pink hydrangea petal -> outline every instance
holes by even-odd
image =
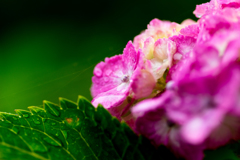
[[[180,79],[185,79],[191,77],[196,77],[196,78],[200,76],[213,75],[219,72],[220,70],[219,66],[221,65],[221,58],[217,49],[210,45],[202,44],[194,47],[194,50],[190,53],[190,57],[185,57],[175,64],[177,65],[170,68],[169,75],[166,80],[171,80],[171,79],[175,80]]]
[[[119,94],[119,92],[114,89],[107,92],[104,92],[95,97],[92,101],[93,106],[97,107],[100,104],[104,106],[110,113],[118,118],[120,118],[122,111],[122,109],[126,106],[121,106],[121,104],[123,104],[128,94],[127,89],[130,89],[128,88],[130,87],[126,88],[126,92],[121,94]]]
[[[136,119],[136,127],[137,131],[148,138],[157,146],[161,144],[167,145],[168,143],[168,137],[169,129],[170,129],[167,123],[166,112],[164,108],[163,108],[165,100],[165,97],[161,98],[157,98],[145,100],[139,103],[131,109],[131,111],[133,115]]]
[[[162,38],[164,39],[158,39],[154,44],[154,40],[152,37],[148,37],[150,38],[147,38],[144,44],[143,52],[145,56],[146,60],[145,61],[145,69],[151,73],[156,81],[163,76],[163,75],[166,70],[171,64],[172,60],[172,56],[175,52],[176,50],[176,46],[174,42],[168,39]]]
[[[156,41],[159,39],[164,38],[168,38],[174,35],[179,34],[179,32],[182,27],[182,26],[174,22],[166,21],[162,21],[158,19],[153,19],[147,27],[148,28],[139,35],[135,37],[133,42],[136,49],[142,48],[144,47],[144,43],[147,38],[151,37]],[[190,20],[187,22],[185,22],[185,24],[192,23]]]
[[[240,75],[239,72],[228,72],[233,70],[234,65],[223,69],[216,77],[205,75],[200,79],[198,78],[181,81],[185,83],[178,83],[178,92],[174,91],[168,91],[161,95],[161,97],[141,103],[134,107],[132,111],[134,116],[137,118],[136,125],[140,132],[148,137],[157,144],[168,144],[178,155],[185,155],[187,149],[190,144],[187,143],[202,145],[210,148],[211,141],[214,146],[220,146],[232,138],[238,137],[235,131],[234,135],[229,135],[227,130],[224,138],[221,141],[217,138],[210,139],[216,128],[222,128],[222,121],[225,113],[231,111],[231,107],[226,107],[226,105],[231,106],[231,103],[226,103],[222,104],[222,102],[228,102],[228,99],[232,101],[233,93],[226,90],[219,93],[219,88],[234,89],[230,86],[236,86],[236,83],[231,80],[240,81],[232,75]],[[168,127],[164,121],[167,117],[181,126],[181,125],[189,129],[184,133],[192,136],[195,132],[202,133],[199,135],[195,134],[195,137],[185,138],[186,142],[179,147],[177,144],[181,144],[181,141],[177,141],[178,143],[169,140],[169,135],[165,134]],[[196,150],[199,155],[202,155],[202,151]],[[229,123],[229,126],[235,126],[235,123]],[[169,133],[174,134],[171,129]],[[199,122],[197,126],[196,120]],[[184,150],[182,146],[186,147]],[[178,96],[181,98],[176,99]],[[158,128],[159,124],[161,129]]]
[[[144,42],[143,52],[147,60],[148,59],[152,59],[153,57],[154,45],[155,41],[152,37],[148,37],[150,38],[147,38]]]
[[[181,25],[186,26],[195,24],[197,23],[193,20],[191,19],[188,19],[184,20],[181,24]]]
[[[114,88],[121,84],[121,77],[123,76],[123,72],[122,70],[123,66],[122,57],[121,55],[118,55],[110,58],[106,58],[105,61],[106,62],[100,62],[94,69],[94,75],[92,78],[93,86],[92,84],[91,90],[92,96],[95,97],[99,94],[103,92],[105,92]]]
[[[160,106],[164,103],[166,98],[168,98],[168,97],[165,93],[165,96],[161,98],[157,98],[149,99],[143,101],[134,106],[131,110],[132,114],[133,112],[134,117],[140,117],[144,116],[144,114],[148,112],[157,110],[158,108],[162,109],[161,108]]]
[[[163,144],[165,145],[173,151],[177,156],[186,158],[188,160],[201,160],[203,157],[203,152],[204,146],[198,145],[193,146],[183,141],[182,140],[179,130],[178,126],[171,126],[170,122],[168,122],[168,118],[166,116],[166,112],[164,108],[163,109],[164,99],[158,98],[154,98],[156,99],[146,100],[144,101],[135,106],[132,110],[133,115],[137,118],[136,121],[136,127],[137,131],[145,136],[152,141],[153,144],[157,146]]]
[[[149,96],[152,92],[156,84],[156,82],[153,76],[149,71],[145,70],[140,70],[140,69],[134,73],[132,81],[133,81],[132,85],[132,89],[134,93],[134,98],[137,99],[143,98]]]
[[[181,35],[177,35],[179,36],[174,36],[170,38],[176,45],[176,52],[173,54],[172,59],[172,65],[169,71],[169,73],[167,77],[167,81],[169,81],[173,79],[177,79],[177,78],[182,76],[182,72],[186,71],[183,69],[186,68],[189,63],[188,61],[190,61],[191,54],[196,43],[196,39],[195,38]]]
[[[142,68],[143,66],[142,53],[139,49],[138,53],[130,40],[124,50],[122,55],[115,56],[110,58],[105,58],[105,62],[101,62],[95,67],[94,72],[94,77],[92,78],[93,84],[91,88],[92,95],[94,96],[92,103],[95,107],[99,104],[101,104],[112,113],[112,114],[120,119],[123,109],[129,104],[125,101],[129,94],[132,84],[133,75],[137,67],[138,68]]]
[[[140,56],[140,52],[137,52],[131,41],[129,41],[124,49],[122,57],[123,61],[124,72],[125,74],[130,72],[132,73],[136,68],[138,64]]]
[[[154,47],[152,44],[153,44],[152,38],[149,38],[150,41],[151,39],[151,44],[148,43],[148,46],[145,47],[152,47],[153,51],[153,55],[151,59],[149,60],[145,60],[145,69],[151,73],[156,81],[163,76],[163,75],[166,70],[170,65],[172,61],[172,56],[175,52],[176,50],[176,46],[174,42],[168,39],[162,38],[164,39],[159,39],[154,43]]]
[[[183,137],[187,142],[192,144],[195,145],[203,143],[206,138],[210,135],[212,131],[220,125],[223,115],[222,111],[220,110],[208,110],[199,117],[195,117],[187,122],[183,127],[181,130],[182,135]]]
[[[200,71],[202,75],[205,75],[210,73],[208,72],[212,72],[212,74],[214,73],[213,71],[219,68],[220,62],[221,64],[221,59],[219,56],[219,52],[214,47],[205,45],[199,45],[194,48],[195,59],[195,63],[193,60],[193,63],[191,65],[191,75],[192,77],[197,76]],[[206,54],[207,53],[209,54]]]
[[[222,9],[227,8],[225,7],[235,8],[239,8],[240,6],[240,2],[239,1],[237,2],[233,2],[225,4],[222,4]]]
[[[159,61],[159,59],[154,58],[150,60],[147,60],[145,63],[145,69],[151,73],[155,80],[156,81],[163,76],[164,73],[169,66],[169,62],[168,61],[164,62]]]
[[[237,31],[233,30],[225,30],[221,32],[219,32],[213,36],[212,36],[210,40],[206,42],[204,42],[213,46],[218,50],[219,54],[219,56],[220,56],[227,55],[223,53],[227,50],[226,49],[231,41],[238,40],[240,39],[239,37],[240,33],[237,29]],[[236,53],[237,51],[237,46],[234,47],[235,51]],[[236,55],[238,55],[237,53]]]
[[[240,45],[240,37],[239,39],[240,32],[235,32],[236,38],[229,42],[226,47],[225,50],[225,54],[224,52],[223,58],[222,60],[224,64],[226,64],[230,63],[234,61],[237,61],[240,57],[240,51],[239,53],[240,48],[239,43]]]
[[[216,102],[217,102],[223,105],[220,107],[229,110],[230,108],[231,114],[238,115],[240,115],[240,72],[240,66],[239,62],[231,62],[228,66],[223,68],[219,77],[218,76],[218,81],[220,82],[217,87],[220,88],[220,87],[222,88],[217,91],[218,94],[215,96]],[[224,99],[224,103],[222,103],[223,101]]]
[[[136,123],[136,125],[137,131],[149,139],[157,146],[161,145],[159,144],[163,144],[167,145],[168,141],[168,136],[169,128],[167,125],[166,121],[163,117],[165,113],[165,112],[163,109],[159,108],[156,110],[152,110],[156,107],[159,107],[155,104],[159,104],[154,102],[155,100],[149,101],[151,100],[147,100],[143,102],[142,102],[136,106],[134,106],[132,110],[132,114],[137,118]],[[148,106],[152,107],[149,109],[146,107]],[[144,110],[145,110],[145,112],[141,112]]]
[[[206,14],[211,14],[213,12],[227,8],[233,8],[235,9],[240,7],[240,1],[238,0],[211,0],[210,2],[199,5],[197,5],[195,11],[192,13],[196,14],[194,15],[199,18]]]
[[[240,26],[240,10],[235,10],[231,8],[225,8],[227,9],[217,11],[213,14],[209,14],[199,20],[199,24],[200,30],[199,34],[198,39],[197,41],[201,43],[206,41],[207,40],[211,39],[211,38],[214,34],[218,32],[222,32],[223,30],[234,29],[239,30]]]
[[[155,42],[154,47],[154,57],[158,59],[163,62],[163,61],[168,60],[169,62],[169,64],[171,64],[172,56],[176,51],[176,44],[172,41],[169,39],[159,39]]]
[[[198,24],[191,24],[193,25],[189,25],[184,28],[181,29],[180,32],[182,35],[191,37],[196,38],[198,37],[199,32],[199,28]]]
[[[215,6],[210,2],[206,3],[200,5],[197,5],[196,8],[193,13],[194,13],[194,14],[197,18],[201,18],[206,12],[209,12],[209,10],[214,10],[215,8]]]
[[[239,82],[240,78],[240,71],[239,64],[230,64],[232,65],[222,68],[218,75],[205,77],[207,78],[202,77],[202,80],[196,78],[190,81],[185,80],[184,85],[179,83],[178,90],[182,91],[172,95],[171,97],[182,94],[184,96],[177,99],[181,102],[176,103],[172,100],[165,103],[169,104],[166,108],[173,107],[175,103],[179,108],[168,109],[168,117],[174,120],[179,122],[183,122],[182,134],[186,141],[192,144],[200,144],[205,143],[207,148],[215,148],[225,144],[231,139],[238,139],[240,136],[239,132],[240,124],[238,120],[236,124],[234,117],[236,117],[237,112],[232,109],[238,108],[236,104],[237,99],[240,97],[240,92],[239,94],[240,86]],[[222,131],[223,130],[225,131],[218,135],[218,131]],[[228,122],[226,122],[226,117],[228,117]],[[185,107],[180,107],[179,103],[180,104]],[[190,115],[188,118],[187,115]],[[192,115],[194,113],[195,116]],[[188,94],[184,93],[187,92]]]
[[[113,107],[110,105],[106,105],[109,104],[113,104],[114,102],[113,99],[109,98],[109,100],[106,99],[108,99],[107,96],[119,97],[117,98],[116,99],[117,102],[117,99],[124,99],[121,97],[125,97],[126,99],[127,94],[128,96],[130,86],[128,85],[126,85],[123,90],[118,90],[118,88],[115,88],[106,92],[104,92],[100,94],[93,99],[93,105],[96,106],[99,104],[103,104],[103,103],[107,104],[103,106],[106,108]],[[109,102],[112,101],[113,101],[113,102]],[[114,106],[116,106],[115,104]]]

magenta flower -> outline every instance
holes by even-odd
[[[186,20],[180,24],[172,22],[155,19],[151,21],[146,30],[134,38],[134,42],[129,41],[122,54],[110,58],[106,58],[105,62],[101,62],[94,68],[93,84],[91,88],[91,92],[93,97],[92,103],[95,107],[101,103],[114,116],[120,120],[124,120],[133,130],[136,134],[141,134],[151,140],[155,146],[164,145],[171,149],[177,156],[190,160],[202,160],[204,156],[203,151],[206,149],[214,149],[227,143],[232,140],[240,140],[240,62],[240,0],[211,0],[210,2],[197,6],[194,14],[198,17],[202,17],[196,22],[190,20]],[[162,76],[167,74],[167,78]]]

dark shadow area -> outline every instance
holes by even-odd
[[[2,0],[0,3],[0,51],[1,55],[0,62],[0,111],[13,112],[14,109],[25,109],[29,106],[37,105],[41,105],[43,100],[47,100],[58,103],[58,97],[64,97],[71,100],[76,101],[79,94],[91,99],[90,91],[92,72],[95,65],[106,57],[112,56],[116,54],[121,54],[128,41],[145,29],[150,20],[156,18],[173,21],[180,23],[185,19],[190,18],[197,20],[192,13],[195,8],[196,4],[207,2],[206,0],[173,0],[163,1],[159,0],[149,1],[112,1],[108,0],[100,1],[86,1],[72,0],[66,1],[58,0]]]

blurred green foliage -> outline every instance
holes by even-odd
[[[59,97],[64,97],[76,101],[78,95],[82,95],[91,100],[90,91],[92,72],[95,65],[106,57],[112,56],[116,54],[120,54],[128,41],[145,29],[150,20],[154,18],[175,21],[179,23],[188,18],[196,20],[192,13],[195,8],[196,4],[207,2],[206,0],[177,0],[129,1],[125,0],[119,1],[112,1],[108,0],[100,1],[86,1],[72,0],[66,1],[58,0],[0,0],[0,17],[1,21],[0,30],[0,51],[1,55],[0,62],[0,111],[11,112],[15,109],[26,109],[28,106],[41,105],[43,100],[48,100],[57,103]]]

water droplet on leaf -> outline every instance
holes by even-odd
[[[34,119],[33,122],[38,125],[42,123],[41,122],[37,120]]]

